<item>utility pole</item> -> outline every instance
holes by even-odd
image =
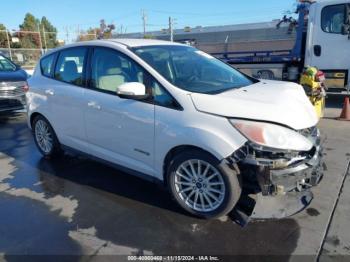
[[[69,40],[69,31],[68,26],[65,26],[64,29],[66,32],[66,43],[64,44],[68,44]]]
[[[94,29],[95,40],[98,39],[97,32],[97,31],[98,30]]]
[[[80,26],[78,23],[77,28],[77,39],[80,39]]]
[[[42,38],[41,40],[40,26],[41,25],[37,24],[37,27],[39,39],[39,44],[41,51],[42,56],[44,54],[43,49]]]
[[[146,29],[147,19],[147,15],[144,9],[142,9],[142,14],[143,28],[143,35],[145,38],[146,34]]]
[[[9,35],[10,34],[8,30],[6,29],[5,31],[8,45],[8,49],[10,57],[11,61],[12,59],[12,53],[11,46],[10,42]]]
[[[170,40],[172,43],[174,39],[172,38],[174,38],[173,35],[173,21],[172,17],[169,17],[169,28]]]
[[[45,47],[45,53],[47,51],[47,47],[46,34],[44,26],[42,26],[43,36],[44,43]]]

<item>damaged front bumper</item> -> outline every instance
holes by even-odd
[[[315,127],[310,130],[307,136],[312,142],[314,146],[309,152],[283,152],[269,149],[257,148],[248,143],[227,159],[231,163],[236,163],[239,167],[243,182],[243,190],[252,193],[261,193],[264,195],[269,195],[284,194],[288,192],[295,191],[299,192],[317,185],[323,177],[323,158],[321,141],[318,129]]]
[[[266,202],[263,197],[267,199],[276,198],[271,202],[281,201],[290,202],[288,198],[292,199],[297,204],[293,205],[289,204],[289,206],[293,211],[284,210],[283,214],[293,215],[295,210],[301,211],[311,202],[312,194],[309,189],[314,186],[318,185],[323,176],[324,166],[320,134],[318,129],[316,127],[300,131],[304,135],[314,144],[313,148],[308,152],[292,152],[288,151],[282,152],[271,149],[259,148],[249,143],[244,146],[226,159],[229,163],[237,165],[241,175],[242,181],[242,195],[237,207],[244,211],[245,215],[248,217],[252,216],[259,217],[259,214],[254,213],[255,203],[259,197],[262,203]],[[271,212],[271,218],[283,217],[280,215],[273,214],[275,210]],[[275,204],[269,208],[283,206],[283,202],[281,204]],[[265,213],[262,217],[266,218],[269,216]],[[307,199],[304,195],[308,195]],[[281,207],[277,208],[281,211]],[[250,197],[251,199],[247,202]]]

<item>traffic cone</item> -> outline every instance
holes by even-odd
[[[350,104],[349,97],[346,97],[345,99],[343,108],[341,114],[339,118],[339,120],[348,121],[350,121]]]

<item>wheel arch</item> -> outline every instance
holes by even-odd
[[[52,126],[52,124],[48,118],[43,114],[39,112],[32,112],[29,117],[29,122],[31,129],[33,126],[34,121],[37,116],[40,116],[46,119],[51,126]]]
[[[49,124],[55,133],[56,137],[57,136],[56,131],[52,124],[52,122],[42,113],[38,112],[35,112],[31,113],[28,120],[28,124],[29,124],[31,129],[33,128],[33,124],[36,117],[39,116],[43,117]]]
[[[163,166],[163,177],[164,185],[167,186],[168,182],[167,171],[171,161],[175,155],[185,151],[196,150],[201,151],[210,155],[214,158],[220,161],[215,155],[208,151],[200,147],[192,145],[179,145],[169,150],[164,159]]]

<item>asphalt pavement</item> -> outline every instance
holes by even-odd
[[[202,255],[225,256],[229,261],[234,256],[242,256],[254,259],[263,256],[270,261],[272,256],[278,260],[322,260],[345,259],[350,255],[349,188],[350,182],[346,175],[350,156],[350,122],[340,122],[334,118],[340,114],[340,101],[332,98],[328,105],[326,118],[321,121],[320,126],[324,142],[326,166],[325,177],[319,186],[313,189],[314,199],[309,207],[300,213],[286,219],[254,221],[243,228],[232,222],[229,217],[208,221],[192,217],[182,211],[171,199],[169,194],[159,186],[80,156],[67,155],[53,162],[42,158],[35,146],[31,133],[26,124],[25,114],[19,113],[9,116],[0,116],[0,260],[15,261],[21,258],[32,258],[36,261],[46,256],[61,255],[60,260],[76,261],[81,260],[85,261],[117,258],[126,260],[125,256],[117,255]],[[38,255],[29,257],[25,255]]]

